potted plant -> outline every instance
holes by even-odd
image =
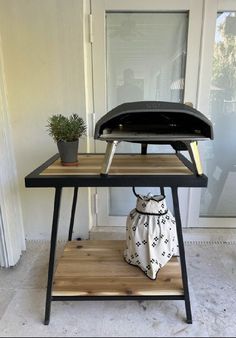
[[[79,138],[83,135],[85,135],[87,130],[86,125],[83,119],[74,113],[68,117],[64,116],[61,114],[52,115],[48,120],[47,129],[50,136],[52,136],[57,145],[61,159],[62,165],[75,165],[78,163],[77,152],[78,154]]]

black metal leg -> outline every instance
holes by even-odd
[[[55,192],[54,205],[53,218],[51,236],[50,256],[49,258],[48,279],[47,286],[46,303],[45,312],[45,316],[44,325],[48,325],[50,320],[51,304],[52,290],[53,278],[54,270],[55,256],[57,239],[58,225],[59,216],[60,208],[61,194],[62,188],[60,188],[62,187],[56,188]]]
[[[78,187],[76,187],[75,186],[74,191],[72,206],[71,212],[70,225],[68,239],[68,241],[71,241],[72,240],[72,236],[74,223],[75,214],[77,201],[78,189]]]
[[[183,240],[182,229],[180,213],[179,207],[178,194],[177,187],[173,188],[172,189],[172,196],[173,200],[174,212],[176,221],[177,237],[178,235],[179,251],[180,256],[181,268],[182,278],[184,291],[185,301],[186,314],[187,318],[187,322],[188,324],[192,324],[192,318],[190,301],[188,285],[187,271],[186,267],[185,252]]]
[[[147,150],[148,144],[146,143],[142,143],[141,146],[141,153],[142,155],[146,155],[147,154]]]
[[[166,196],[165,195],[164,187],[160,187],[160,192],[162,196]]]

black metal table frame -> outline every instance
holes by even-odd
[[[45,312],[45,317],[44,324],[48,325],[50,320],[51,306],[51,301],[80,300],[184,300],[185,304],[187,323],[192,324],[192,318],[186,265],[184,244],[183,239],[181,219],[179,206],[178,191],[178,187],[206,187],[208,178],[204,175],[196,176],[192,163],[187,160],[181,153],[176,153],[180,160],[192,171],[193,175],[110,175],[106,176],[92,175],[85,176],[53,175],[40,175],[41,172],[59,158],[58,154],[55,155],[31,173],[25,179],[25,183],[26,187],[51,187],[55,188],[54,206],[53,214],[50,249]],[[179,252],[184,295],[171,295],[125,296],[52,296],[53,277],[55,268],[55,258],[61,197],[63,187],[70,187],[74,188],[68,239],[68,241],[72,241],[72,237],[77,200],[78,190],[79,187],[132,187],[134,186],[139,187],[150,186],[161,188],[161,193],[164,194],[164,187],[170,187],[172,192],[173,205],[176,222],[177,233],[179,245]]]

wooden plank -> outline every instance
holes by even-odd
[[[172,174],[181,175],[188,175],[193,174],[180,160],[175,154],[165,155],[156,154],[146,155],[120,155],[118,154],[114,156],[109,173],[111,175],[153,175],[158,175],[163,174],[168,175]],[[79,155],[79,162],[77,166],[71,166],[67,167],[62,165],[59,158],[39,175],[99,175],[101,170],[102,164],[104,159],[104,155],[89,154],[87,155]]]
[[[164,170],[160,170],[156,169],[157,170],[149,169],[145,169],[145,172],[140,170],[127,169],[111,170],[109,171],[109,175],[173,175],[173,170],[174,170],[174,175],[190,175],[191,173],[185,169],[173,169],[167,168],[169,169]],[[100,175],[100,169],[96,171],[94,170],[87,170],[81,171],[70,169],[72,170],[54,170],[50,171],[48,170],[44,171],[41,175],[45,176],[48,175],[73,175]]]
[[[104,278],[96,279],[87,277],[86,280],[80,279],[81,281],[68,279],[70,280],[68,281],[64,279],[62,280],[58,279],[53,291],[53,296],[92,296],[90,295],[99,296],[103,296],[144,295],[159,295],[178,296],[183,295],[182,289],[180,287],[181,283],[181,279],[176,279],[170,283],[165,280],[163,281],[159,281],[159,287],[157,293],[157,288],[153,285],[153,281],[149,280],[151,283],[145,282],[147,283],[140,282],[135,279],[117,280],[113,278]]]
[[[53,286],[53,296],[93,296],[109,295],[183,295],[183,289],[180,265],[176,257],[173,257],[168,264],[159,271],[157,279],[153,281],[146,276],[138,267],[129,265],[123,258],[123,254],[126,243],[123,241],[116,241],[74,241],[68,242],[64,249],[63,255],[59,260],[55,274]]]

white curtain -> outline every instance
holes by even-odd
[[[12,145],[10,123],[9,124],[7,99],[5,83],[3,59],[1,47],[1,39],[0,41],[0,143],[1,147],[0,156],[0,233],[0,266],[5,267],[14,266],[20,258],[23,249],[25,251],[25,240],[21,207],[19,194],[17,173],[14,153]]]

